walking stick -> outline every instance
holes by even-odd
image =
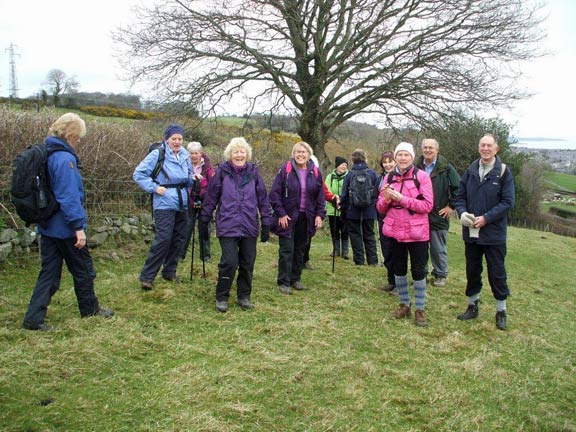
[[[194,219],[194,223],[192,227],[192,237],[191,242],[192,240],[191,255],[191,260],[190,277],[190,281],[194,280],[193,279],[194,256],[195,242],[195,230],[197,227],[197,225],[199,222],[197,218],[198,214],[196,207],[193,211]]]
[[[334,275],[335,271],[335,254],[336,256],[334,245],[333,243],[332,263],[332,272]],[[336,207],[335,212],[335,217],[338,218],[338,210]],[[337,229],[337,221],[335,218],[335,229]],[[340,242],[340,239],[337,240]]]
[[[203,279],[206,279],[206,274],[204,257],[204,253],[203,242],[202,234],[203,233],[199,232],[199,240],[200,256],[202,263],[202,269]]]

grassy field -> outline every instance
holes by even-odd
[[[554,172],[547,172],[545,176],[544,182],[544,186],[548,188],[561,190],[576,193],[576,175],[572,175],[564,173]]]
[[[196,261],[194,281],[177,284],[159,281],[154,291],[141,292],[137,278],[147,247],[139,242],[93,251],[98,271],[97,290],[102,305],[114,307],[117,316],[107,321],[98,318],[80,319],[67,271],[49,309],[48,322],[58,330],[44,334],[19,329],[40,264],[34,260],[0,267],[0,429],[4,431],[494,431],[576,431],[576,328],[574,317],[576,239],[522,229],[509,229],[508,266],[512,295],[509,299],[509,331],[498,331],[494,324],[494,301],[488,288],[484,290],[479,320],[461,323],[455,316],[465,309],[463,246],[456,223],[449,236],[451,274],[446,288],[428,287],[427,328],[417,328],[411,320],[397,321],[389,317],[398,300],[377,289],[384,281],[382,267],[356,267],[349,261],[336,260],[336,274],[331,274],[330,239],[323,233],[314,240],[311,254],[316,270],[304,272],[303,281],[311,290],[284,297],[275,287],[277,243],[259,244],[253,294],[256,310],[245,312],[233,305],[226,315],[213,310],[217,264],[207,265],[207,280],[201,279],[201,268]],[[188,279],[190,263],[184,264],[179,273]],[[219,256],[218,242],[213,241],[214,257]]]

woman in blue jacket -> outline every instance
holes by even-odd
[[[187,188],[193,186],[192,173],[192,168],[188,152],[182,147],[183,139],[183,128],[179,125],[169,125],[165,132],[162,146],[166,155],[159,174],[154,178],[153,173],[160,156],[160,149],[152,150],[136,168],[133,174],[133,178],[144,191],[153,195],[153,211],[155,231],[155,236],[140,275],[141,288],[145,290],[152,290],[153,282],[162,265],[162,276],[165,280],[172,281],[176,280],[176,275],[179,252],[185,239],[188,217],[188,197]]]
[[[270,193],[270,202],[274,211],[273,231],[279,236],[279,251],[277,283],[282,294],[291,294],[291,287],[297,290],[307,289],[300,280],[304,262],[304,254],[308,243],[317,230],[321,228],[326,213],[325,206],[325,198],[322,175],[318,169],[310,159],[313,153],[311,146],[303,141],[295,144],[292,150],[292,158],[282,165],[273,182]]]
[[[86,238],[87,218],[84,203],[84,196],[83,182],[79,170],[80,163],[76,152],[80,139],[86,135],[86,124],[77,114],[67,113],[62,116],[50,127],[49,134],[45,141],[50,155],[48,159],[48,170],[50,181],[50,188],[59,206],[59,210],[44,224],[38,226],[38,231],[41,235],[40,248],[42,267],[24,319],[23,329],[47,331],[52,328],[44,323],[51,299],[60,286],[62,267],[64,260],[73,278],[74,288],[81,317],[96,315],[108,318],[114,315],[112,309],[101,309],[94,290],[94,280],[96,276]]]
[[[237,287],[237,305],[246,310],[254,308],[251,299],[253,273],[257,249],[257,239],[259,231],[258,214],[260,215],[262,229],[261,240],[266,243],[270,231],[271,211],[265,185],[256,165],[250,162],[253,150],[243,137],[232,138],[224,152],[225,162],[218,167],[214,176],[209,183],[200,216],[199,230],[203,239],[208,235],[208,225],[215,210],[217,234],[222,252],[216,289],[216,309],[223,313],[227,312],[230,293],[236,272],[238,268]]]

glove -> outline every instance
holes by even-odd
[[[268,225],[262,225],[261,230],[261,236],[260,238],[261,242],[266,242],[269,240],[270,230],[270,226]]]
[[[463,226],[468,227],[473,227],[475,220],[475,216],[472,214],[465,212],[463,212],[460,217],[461,223]]]
[[[199,234],[201,239],[208,239],[209,237],[208,222],[201,221],[200,220],[198,224],[198,228]]]

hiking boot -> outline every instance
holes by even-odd
[[[99,308],[98,310],[94,312],[87,315],[84,315],[83,318],[95,316],[98,316],[104,318],[110,318],[114,316],[114,311],[111,309],[107,309]]]
[[[53,327],[46,324],[45,323],[35,324],[28,322],[24,322],[22,326],[23,329],[35,331],[39,331],[46,332],[54,330],[54,328]]]
[[[167,281],[170,282],[181,283],[183,282],[182,278],[174,274],[175,275],[162,275],[162,278]]]
[[[506,330],[507,328],[507,319],[506,312],[507,311],[503,310],[501,311],[497,311],[495,317],[496,323],[496,327],[501,330]]]
[[[411,309],[409,305],[404,304],[400,304],[397,310],[392,313],[392,317],[397,318],[395,319],[409,318],[411,315]]]
[[[244,310],[248,310],[254,308],[254,306],[251,302],[249,298],[244,298],[240,299],[237,299],[236,304],[242,308]]]
[[[103,308],[99,308],[97,312],[93,315],[95,316],[98,316],[104,318],[110,318],[114,316],[114,312],[113,310],[108,308],[104,309]]]
[[[304,263],[304,269],[310,270],[314,270],[315,268],[311,265],[309,261],[308,261]]]
[[[395,285],[393,284],[386,284],[388,285],[383,285],[378,288],[381,290],[387,292],[389,292],[395,289]]]
[[[462,314],[461,314],[456,317],[460,320],[468,320],[477,318],[479,314],[478,300],[476,300],[473,304],[469,304],[466,311]]]
[[[216,301],[216,309],[218,312],[225,313],[228,311],[228,301]]]
[[[424,310],[418,309],[415,312],[415,324],[420,327],[426,327],[427,325],[426,319],[425,318],[425,314]]]
[[[149,281],[141,281],[141,288],[144,290],[148,291],[153,289],[153,282]]]
[[[342,258],[345,260],[349,260],[349,256],[347,252],[346,252],[342,254]]]
[[[306,290],[307,290],[307,287],[303,285],[301,281],[297,281],[291,284],[292,288],[299,291]]]
[[[284,285],[279,285],[278,288],[280,292],[284,294],[289,295],[291,294],[291,290],[290,286]]]
[[[440,287],[444,287],[446,284],[446,278],[444,277],[437,277],[433,280],[432,284],[433,286]]]

